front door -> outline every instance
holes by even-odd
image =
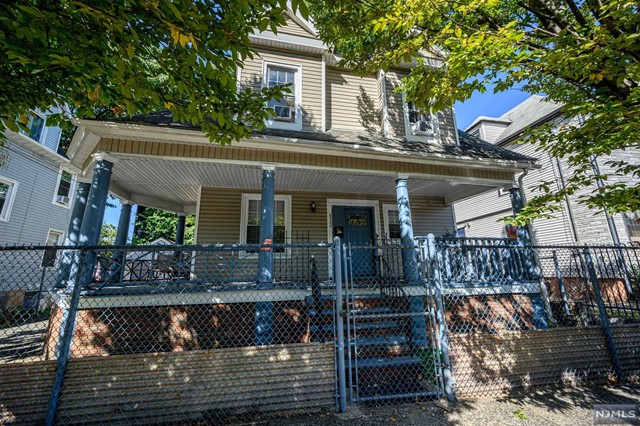
[[[351,259],[349,272],[355,278],[365,278],[375,275],[375,240],[373,207],[360,207],[336,206],[333,208],[334,230],[334,234],[342,237],[344,243],[351,246]]]

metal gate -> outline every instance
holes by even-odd
[[[434,292],[426,279],[409,285],[402,279],[402,246],[395,244],[357,246],[351,244],[342,246],[343,292],[337,291],[336,303],[341,309],[344,321],[335,321],[339,325],[344,322],[344,347],[347,396],[352,403],[364,402],[373,403],[396,399],[409,399],[419,397],[437,397],[444,394],[442,355],[436,311],[437,307]],[[375,263],[370,269],[376,274],[365,277],[351,273],[354,269],[352,263],[354,259],[370,258]]]

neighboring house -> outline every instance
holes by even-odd
[[[537,144],[520,143],[523,132],[528,128],[550,122],[560,124],[566,121],[561,112],[559,104],[547,101],[544,97],[535,95],[498,117],[480,116],[465,130],[473,135],[514,152],[536,158],[541,168],[527,171],[522,180],[525,197],[530,198],[536,195],[535,187],[544,181],[552,182],[552,190],[560,189],[563,181],[571,176],[572,170],[565,160],[556,158],[545,152],[536,150]],[[575,196],[565,199],[561,211],[555,213],[553,218],[535,220],[531,226],[534,242],[541,244],[564,244],[585,243],[608,244],[614,242],[604,213],[595,211],[577,202],[579,195],[588,194],[596,188],[592,187],[585,189]],[[508,231],[501,219],[512,214],[508,191],[499,188],[455,203],[455,210],[458,234],[470,237],[506,237]],[[619,240],[623,243],[640,242],[640,214],[631,212],[627,214],[618,214],[613,217]],[[606,162],[612,158],[616,160],[623,160],[636,164],[640,163],[640,151],[634,149],[615,151],[610,157],[601,157],[597,159],[600,168],[603,173],[607,172]],[[638,185],[640,180],[629,177],[623,180],[633,185]]]
[[[56,126],[46,126],[47,114],[38,111],[32,113],[28,125],[29,130],[18,133],[7,131],[3,143],[0,147],[0,246],[9,245],[63,245],[69,223],[76,181],[75,169],[66,157],[57,152],[62,131]],[[36,259],[31,259],[30,263],[34,268],[22,273],[33,274],[32,287],[20,289],[28,292],[37,290],[43,268],[54,271],[55,250],[48,250]],[[0,270],[0,288],[7,289],[3,284],[5,279],[12,273],[11,262],[5,263],[3,258],[2,272]]]

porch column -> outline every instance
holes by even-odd
[[[273,244],[274,226],[275,182],[275,167],[263,166],[262,179],[261,212],[260,232],[260,244]],[[264,287],[271,287],[273,284],[273,250],[269,247],[264,247],[259,250],[259,258],[258,285]]]
[[[275,168],[271,166],[263,166],[262,177],[261,213],[260,232],[260,244],[273,244],[274,228],[275,181]],[[272,344],[273,338],[273,303],[270,301],[257,301],[255,309],[255,345],[268,345]],[[273,287],[273,249],[269,247],[260,247],[258,257],[258,276],[257,283],[258,287],[265,288]]]
[[[186,221],[186,215],[178,213],[178,218],[176,232],[175,243],[176,245],[180,245],[184,244],[185,227]]]
[[[119,246],[125,246],[127,241],[131,216],[131,204],[126,200],[121,202],[122,204],[114,245]],[[114,252],[111,265],[110,266],[109,280],[115,279],[120,275],[123,264],[125,253],[122,249]]]
[[[408,175],[404,175],[398,174],[398,178],[396,181],[396,191],[401,238],[401,242],[403,247],[402,253],[403,267],[403,271],[406,282],[411,285],[419,283],[419,275],[418,270],[417,255],[412,225],[409,198],[407,183]]]
[[[510,197],[514,216],[520,212],[524,208],[524,203],[522,193],[519,187],[515,186],[509,189]],[[518,239],[526,245],[530,245],[532,241],[528,226],[527,225],[523,226],[518,226],[517,231]]]
[[[72,247],[78,244],[80,230],[87,203],[87,200],[91,185],[89,181],[78,181],[73,203],[68,230],[64,245]],[[56,288],[62,288],[66,287],[66,282],[69,276],[73,259],[73,250],[65,250],[62,254],[62,258],[56,279]]]
[[[112,170],[115,160],[111,157],[105,154],[99,153],[94,156],[95,162],[91,187],[88,197],[86,210],[84,214],[78,242],[79,245],[86,245],[93,246],[98,245],[99,241],[101,228],[104,217],[105,210]]]
[[[552,313],[549,305],[544,283],[541,283],[541,289],[540,293],[533,293],[529,295],[531,305],[533,322],[536,329],[548,329],[548,318],[552,320]],[[520,188],[516,186],[509,189],[513,212],[514,216],[520,212],[524,206],[524,199]],[[529,277],[533,277],[537,275],[536,259],[532,250],[525,249],[524,258],[525,266]],[[529,225],[517,226],[517,233],[518,239],[524,246],[530,246],[532,242]]]
[[[414,239],[407,183],[408,175],[398,174],[396,182],[396,190],[398,210],[402,247],[403,272],[407,285],[416,285],[420,283],[416,247]],[[427,346],[426,324],[424,300],[422,296],[410,296],[410,310],[412,314],[412,332],[413,342],[418,346]]]
[[[120,246],[126,245],[129,230],[131,215],[131,211],[132,207],[128,201],[123,201],[122,204],[115,240],[115,245]]]

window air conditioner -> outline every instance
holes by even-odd
[[[70,203],[69,202],[69,197],[61,195],[57,195],[56,199],[57,203],[66,204]]]
[[[275,117],[276,119],[282,121],[292,121],[293,115],[292,107],[280,105],[276,105],[275,107],[274,105]]]
[[[430,120],[424,118],[417,121],[411,125],[411,130],[414,135],[429,135],[433,133],[432,125]]]

